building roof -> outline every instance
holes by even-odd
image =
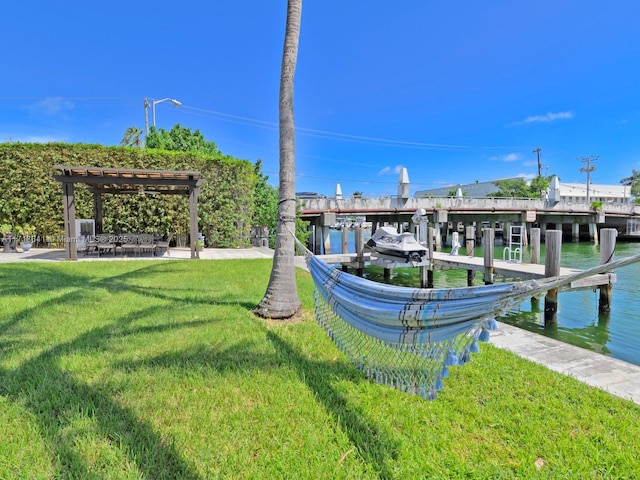
[[[434,197],[447,197],[452,189],[456,190],[460,188],[465,196],[472,198],[484,198],[499,190],[495,183],[505,180],[518,180],[524,177],[511,177],[482,182],[477,182],[469,184],[456,184],[434,189],[422,190],[416,191],[413,198]]]

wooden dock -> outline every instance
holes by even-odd
[[[467,256],[456,254],[460,248],[456,231],[451,244],[457,243],[454,254],[441,252],[434,248],[434,236],[432,227],[427,227],[426,246],[432,257],[417,264],[407,264],[406,267],[420,268],[420,281],[418,286],[430,288],[434,287],[434,272],[438,270],[460,269],[467,271],[467,286],[475,286],[475,277],[478,270],[482,275],[482,281],[486,284],[494,284],[495,274],[510,280],[532,280],[553,277],[564,277],[580,272],[581,270],[560,267],[562,238],[562,230],[548,230],[545,239],[545,264],[540,264],[540,228],[531,228],[531,263],[522,263],[509,254],[510,260],[494,259],[494,229],[484,228],[482,233],[483,257],[476,257],[474,253],[475,248],[473,240],[467,244]],[[326,263],[341,264],[344,271],[350,267],[357,269],[357,275],[362,276],[365,264],[371,263],[383,266],[385,279],[391,277],[391,268],[406,268],[395,257],[391,258],[375,253],[373,259],[371,252],[364,251],[364,244],[361,233],[356,242],[360,253],[328,255],[319,255]],[[560,288],[566,290],[590,289],[599,291],[598,311],[603,314],[610,313],[613,285],[616,281],[616,274],[612,272],[594,275],[574,281]],[[617,233],[617,229],[601,229],[602,243],[600,249],[600,265],[611,262],[614,256]],[[544,317],[545,325],[553,325],[557,323],[558,288],[552,288],[545,293]],[[509,249],[513,246],[515,251],[520,251],[523,242],[510,242]],[[346,251],[346,241],[343,241],[343,251]],[[473,233],[470,238],[476,238]]]
[[[493,273],[510,279],[525,280],[545,278],[545,265],[541,264],[522,263],[518,263],[500,260],[495,259],[493,263]],[[433,252],[433,258],[434,270],[462,269],[477,272],[485,272],[484,259],[481,257],[472,257],[459,255],[455,256],[442,252]],[[593,276],[573,282],[566,289],[594,288],[599,286],[613,284],[616,280],[616,273],[606,273]],[[578,272],[581,270],[562,267],[561,266],[559,276],[567,276]]]
[[[522,280],[540,279],[545,278],[545,265],[541,264],[521,263],[512,262],[495,259],[493,265],[493,273],[509,279]],[[472,257],[461,255],[452,255],[442,252],[433,252],[433,271],[458,269],[476,272],[485,272],[484,258],[480,257]],[[342,254],[316,255],[328,264],[338,264],[355,268],[362,268],[371,261],[371,252],[364,252],[360,261],[356,253]],[[610,285],[616,282],[616,273],[611,273],[593,275],[593,276],[573,282],[564,289],[579,289],[594,288],[605,285]],[[580,271],[581,270],[562,267],[560,271],[560,276],[566,276]],[[413,268],[409,266],[400,268]]]

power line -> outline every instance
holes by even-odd
[[[381,146],[385,146],[405,148],[432,148],[437,149],[492,150],[522,148],[523,147],[505,146],[495,146],[461,145],[431,143],[383,138],[341,133],[297,126],[296,132],[312,137],[371,144]],[[277,129],[278,123],[248,117],[183,105],[183,109],[197,112],[201,116],[211,115],[215,117],[223,117],[234,123],[239,123],[260,128]]]
[[[381,146],[402,148],[425,149],[481,150],[521,149],[526,147],[516,146],[496,146],[445,144],[393,139],[335,132],[324,130],[302,127],[296,127],[296,132],[303,135],[320,138]],[[278,123],[254,118],[185,105],[183,105],[183,111],[208,118],[218,118],[229,122],[277,131]],[[31,102],[54,101],[97,102],[132,101],[133,97],[75,97],[51,96],[49,97],[0,97],[0,102]]]

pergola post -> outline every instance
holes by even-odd
[[[93,196],[93,208],[95,227],[95,233],[99,234],[103,233],[103,228],[102,205],[102,197],[100,192],[94,189]]]
[[[75,221],[75,208],[74,187],[73,183],[65,182],[63,184],[63,197],[64,229],[64,234],[65,254],[67,260],[78,260],[77,249],[77,237]]]
[[[191,258],[199,258],[199,254],[197,242],[198,242],[198,204],[197,202],[198,190],[195,186],[191,185],[189,187],[189,200],[190,222],[190,234],[191,254]]]

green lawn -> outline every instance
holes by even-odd
[[[638,478],[640,423],[636,406],[487,345],[466,366],[452,369],[438,400],[431,402],[368,382],[330,342],[313,318],[312,283],[307,273],[299,271],[299,291],[305,307],[302,320],[291,323],[266,322],[251,313],[265,291],[271,264],[269,260],[195,261],[134,261],[0,264],[0,479],[74,478],[78,479],[345,478],[528,478]]]

